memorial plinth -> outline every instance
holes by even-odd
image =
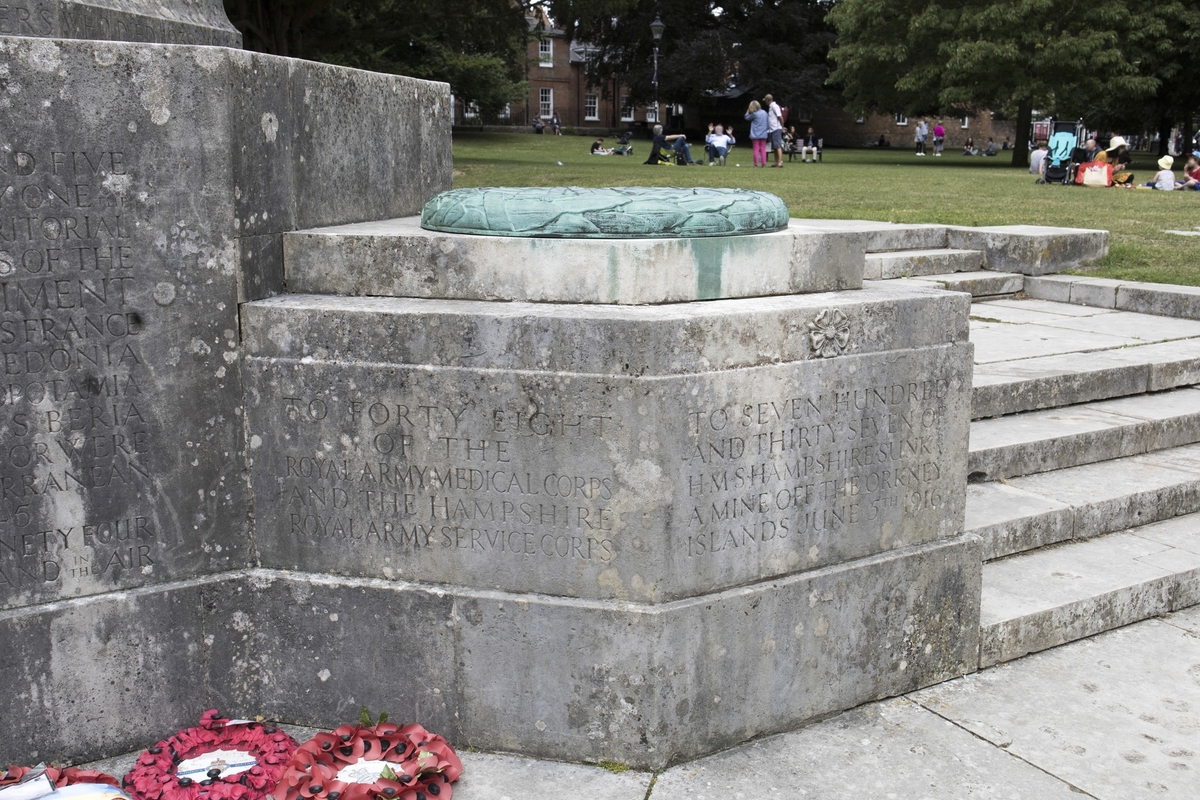
[[[966,295],[888,285],[860,288],[864,252],[841,233],[828,234],[837,246],[793,249],[777,269],[775,243],[794,229],[734,236],[744,256],[722,271],[722,285],[743,287],[724,299],[645,290],[674,282],[696,240],[677,236],[619,239],[521,238],[512,247],[552,247],[556,260],[503,262],[507,280],[445,279],[445,272],[402,252],[467,252],[480,264],[493,235],[424,232],[410,219],[386,223],[385,244],[348,227],[293,233],[286,242],[288,282],[326,293],[282,296],[243,305],[247,429],[257,551],[264,572],[229,600],[231,610],[256,609],[257,633],[219,646],[213,662],[227,665],[238,697],[296,721],[325,718],[351,693],[357,702],[392,696],[453,721],[458,743],[572,760],[609,759],[652,768],[969,671],[976,664],[981,561],[975,540],[962,536],[971,363]],[[341,277],[353,274],[352,293],[392,296],[337,296]],[[795,275],[809,275],[820,291],[798,292]],[[541,302],[530,303],[530,289],[547,282]],[[602,284],[574,281],[577,274],[605,276]]]

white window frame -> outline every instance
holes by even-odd
[[[539,87],[539,117],[542,119],[550,119],[553,115],[554,109],[553,88],[545,87]]]
[[[464,104],[463,118],[477,118],[479,115],[479,110],[478,103],[474,101]]]
[[[970,118],[969,116],[965,116],[961,118],[961,129],[969,129],[969,122]]]
[[[907,126],[909,123],[908,117],[901,113],[896,113],[894,116],[896,126]]]
[[[633,105],[631,104],[629,95],[620,95],[620,120],[624,122],[631,122],[635,120],[635,110]]]
[[[499,112],[498,117],[500,119],[511,119],[511,104],[506,103],[502,110]]]
[[[539,66],[544,67],[552,67],[554,64],[554,54],[553,39],[547,37],[539,39],[538,49],[539,55]]]
[[[585,120],[590,121],[599,121],[599,99],[596,93],[585,94],[584,103]]]
[[[658,113],[658,109],[653,105],[647,105],[645,111],[645,119],[648,124],[659,124]]]
[[[865,124],[866,116],[864,112],[859,112],[855,119],[855,124]]]

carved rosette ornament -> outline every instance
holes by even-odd
[[[264,800],[276,787],[284,768],[298,746],[292,737],[272,726],[249,720],[229,720],[212,709],[202,715],[199,726],[180,731],[144,752],[132,770],[124,777],[123,784],[134,800]]]
[[[827,309],[815,318],[807,323],[812,348],[815,355],[822,358],[831,358],[842,354],[848,346],[850,335],[850,325],[848,317],[839,309]]]

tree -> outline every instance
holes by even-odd
[[[1129,2],[1074,0],[841,0],[828,17],[840,36],[830,55],[837,65],[831,79],[841,86],[850,109],[923,113],[992,108],[1016,114],[1016,132],[1013,166],[1028,165],[1027,143],[1034,109],[1063,117],[1078,117],[1095,98],[1110,94],[1139,95],[1155,91],[1161,80],[1141,73],[1126,49],[1142,19]]]
[[[826,54],[834,36],[823,20],[828,4],[825,0],[734,0],[720,3],[691,0],[554,0],[549,4],[557,23],[571,34],[595,47],[588,64],[588,78],[594,85],[604,87],[615,83],[627,88],[633,102],[642,103],[653,100],[653,46],[649,23],[659,14],[668,28],[659,46],[659,97],[673,103],[702,104],[730,91],[757,94],[772,92],[780,102],[812,105],[823,98],[828,71]]]
[[[243,31],[246,48],[282,55],[290,55],[347,66],[448,82],[458,99],[476,102],[485,115],[499,111],[505,104],[524,98],[526,50],[530,29],[526,16],[526,5],[508,0],[281,0],[226,0],[230,18]]]

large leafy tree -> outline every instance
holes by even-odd
[[[654,98],[651,23],[657,13],[668,28],[659,46],[659,95],[663,101],[700,105],[726,93],[771,93],[784,102],[808,106],[824,99],[828,49],[834,36],[824,21],[829,0],[732,0],[726,3],[709,0],[550,0],[549,5],[557,23],[574,36],[594,46],[588,65],[589,81],[603,88],[615,83],[627,88],[634,102],[646,102]]]
[[[1145,21],[1150,0],[978,0],[841,0],[828,17],[840,36],[830,55],[836,64],[832,79],[841,86],[849,108],[925,113],[982,108],[1002,109],[1015,115],[1017,126],[1013,165],[1028,165],[1027,143],[1034,109],[1064,117],[1076,117],[1095,105],[1096,98],[1112,96],[1141,96],[1156,91],[1162,80],[1140,70],[1128,47]]]
[[[478,103],[485,116],[524,96],[526,46],[530,32],[526,16],[527,4],[505,0],[225,0],[230,19],[243,31],[246,48],[277,54],[307,58],[354,67],[449,82],[457,97]]]

